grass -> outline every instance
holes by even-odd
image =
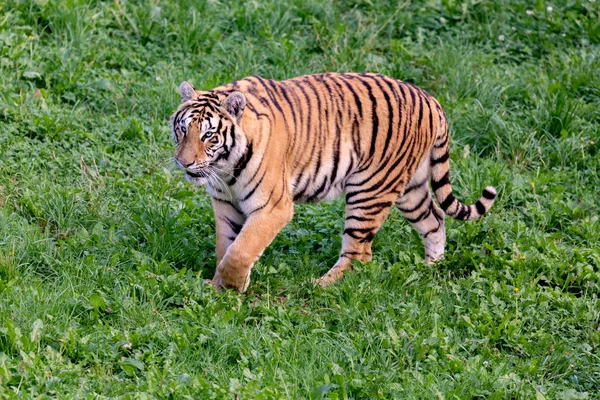
[[[598,192],[600,185],[600,6],[587,0],[519,2],[450,0],[400,3],[378,0],[197,1],[5,1],[0,4],[0,366],[0,398],[259,398],[600,399],[600,231]],[[499,197],[489,217],[473,223],[448,222],[447,257],[432,268],[423,263],[420,239],[396,210],[373,242],[374,258],[329,289],[314,288],[309,281],[327,271],[339,255],[343,202],[297,206],[294,221],[281,233],[256,266],[248,294],[218,293],[201,283],[214,272],[214,225],[207,192],[187,185],[169,159],[173,150],[167,119],[178,104],[177,86],[184,78],[205,89],[252,74],[281,79],[318,71],[366,71],[384,73],[420,85],[438,97],[452,121],[452,168],[454,189],[461,200],[473,202],[488,183],[499,188]]]

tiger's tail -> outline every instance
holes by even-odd
[[[430,154],[430,179],[431,187],[440,206],[446,214],[457,220],[463,220],[478,219],[490,210],[497,195],[496,189],[491,186],[485,188],[479,200],[474,205],[466,205],[460,202],[454,195],[450,181],[449,166],[449,140],[448,125],[445,116],[441,115],[442,123]]]

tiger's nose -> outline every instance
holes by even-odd
[[[182,160],[178,158],[176,158],[177,162],[182,166],[185,168],[187,168],[194,164],[196,162],[194,161],[189,162],[186,160]]]

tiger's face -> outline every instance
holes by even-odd
[[[211,92],[197,92],[188,82],[183,82],[180,87],[182,102],[175,114],[171,118],[171,132],[176,145],[174,160],[177,166],[185,172],[185,177],[189,182],[200,185],[207,184],[216,184],[232,173],[234,164],[241,155],[241,145],[245,145],[245,139],[240,125],[242,113],[245,106],[245,96],[239,92],[233,92],[228,97],[221,101],[217,95]]]

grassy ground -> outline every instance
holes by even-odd
[[[600,5],[592,0],[482,1],[449,0],[399,3],[378,0],[158,1],[147,2],[23,1],[3,0],[0,11],[0,398],[235,398],[412,398],[575,399],[600,398],[600,222],[598,218],[600,178]],[[432,269],[423,263],[420,239],[395,210],[374,242],[374,259],[329,289],[313,288],[309,279],[322,275],[337,259],[343,222],[343,202],[297,207],[294,221],[281,233],[257,265],[248,294],[218,294],[201,283],[214,272],[214,222],[205,190],[192,188],[172,166],[168,117],[178,103],[177,86],[184,78],[205,89],[256,73],[276,80],[316,71],[366,71],[384,73],[420,85],[438,97],[451,119],[453,184],[458,198],[472,203],[486,184],[495,185],[501,194],[489,217],[474,223],[448,222],[447,257]]]

